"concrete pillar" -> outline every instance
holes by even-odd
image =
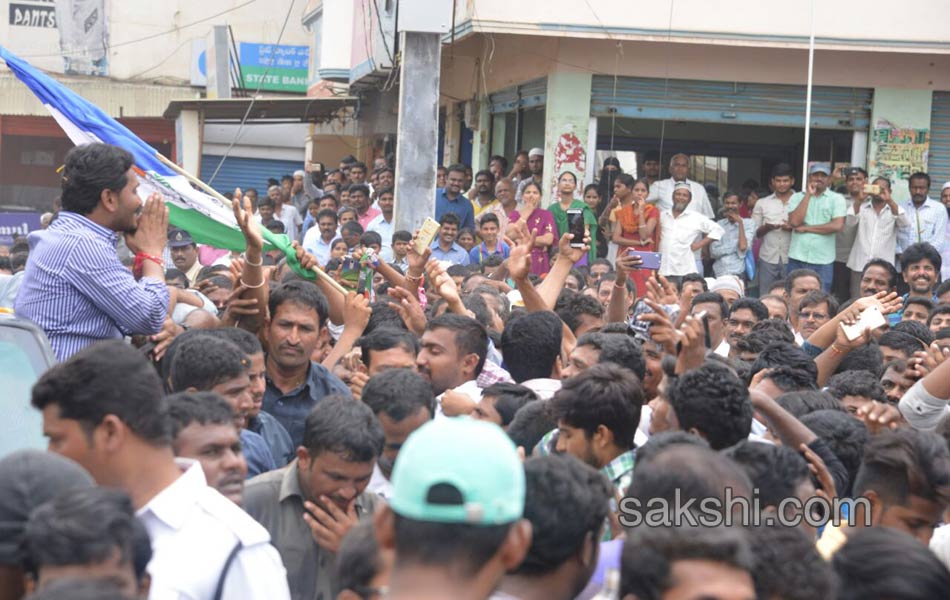
[[[445,107],[445,115],[446,113],[445,125],[444,144],[442,160],[442,164],[447,167],[458,162],[459,152],[459,143],[461,134],[461,130],[458,112],[459,108],[459,104],[449,101]]]
[[[491,115],[491,154],[505,156],[506,152],[505,142],[506,138],[506,121],[505,114],[499,114]]]
[[[491,120],[488,108],[488,98],[486,96],[479,99],[476,104],[477,113],[473,133],[472,164],[473,174],[489,167],[489,159],[492,153],[489,141],[491,137]]]
[[[868,173],[871,178],[882,176],[887,177],[892,181],[893,197],[899,202],[907,201],[910,197],[908,183],[909,176],[914,172],[927,170],[932,94],[931,90],[922,90],[887,88],[875,88],[872,109],[870,140],[868,155]]]
[[[203,129],[202,120],[198,111],[194,110],[182,110],[175,122],[176,161],[185,170],[201,178],[200,168],[203,140]],[[206,177],[212,174],[207,172]]]
[[[441,37],[439,33],[420,33],[403,31],[401,45],[403,60],[400,76],[398,133],[396,154],[395,195],[394,215],[395,229],[413,231],[420,227],[425,218],[434,216],[435,204],[441,47]]]
[[[553,72],[548,75],[547,86],[547,103],[545,112],[544,159],[544,194],[543,205],[547,206],[555,196],[557,178],[563,171],[571,171],[576,175],[579,183],[585,180],[587,168],[587,151],[590,126],[590,109],[592,77],[591,73],[562,72]],[[580,184],[577,194],[581,194]]]

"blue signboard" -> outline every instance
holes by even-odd
[[[13,243],[14,237],[27,235],[29,232],[37,230],[41,228],[40,221],[40,213],[32,212],[0,212],[0,245],[5,245],[9,246]]]

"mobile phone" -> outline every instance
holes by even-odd
[[[860,316],[858,322],[853,325],[844,325],[842,326],[848,339],[853,341],[861,336],[867,328],[873,330],[887,323],[887,321],[877,306],[871,306],[863,311]]]
[[[693,316],[702,322],[704,330],[704,344],[707,349],[711,347],[711,338],[710,327],[709,327],[707,311],[701,311]]]
[[[880,185],[876,184],[864,184],[864,193],[872,195],[879,195],[881,190]]]
[[[359,260],[352,256],[347,256],[343,258],[340,278],[350,284],[349,287],[352,289],[356,289],[359,282],[360,268],[360,264]]]
[[[441,228],[439,222],[430,217],[427,217],[420,228],[415,241],[415,247],[417,254],[422,255],[425,251],[432,243]]]
[[[662,256],[661,253],[644,251],[629,250],[626,254],[630,256],[638,256],[641,260],[641,264],[638,268],[653,270],[659,270],[661,265],[661,260]]]
[[[583,209],[570,209],[566,211],[568,222],[568,233],[573,234],[573,239],[570,245],[573,248],[581,248],[584,246],[585,228]]]

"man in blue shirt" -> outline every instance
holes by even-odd
[[[462,189],[465,179],[465,167],[459,163],[449,166],[446,176],[446,184],[444,188],[437,190],[435,213],[435,219],[441,222],[442,217],[449,212],[456,214],[460,222],[459,229],[466,228],[475,229],[474,213],[471,203],[462,193]]]
[[[266,386],[263,398],[263,410],[275,417],[288,432],[295,448],[303,443],[305,421],[312,408],[327,395],[340,393],[351,397],[351,391],[341,380],[320,364],[311,360],[311,356],[328,334],[327,327],[329,308],[327,299],[315,285],[306,281],[291,281],[278,287],[271,293],[269,301],[269,319],[264,323],[263,333],[268,349],[265,361],[265,374]]]
[[[115,146],[95,143],[72,148],[67,154],[62,177],[61,212],[48,228],[28,235],[31,250],[14,308],[17,315],[31,320],[44,330],[58,359],[62,362],[80,350],[98,341],[133,334],[159,334],[168,314],[169,293],[165,283],[163,254],[167,235],[168,211],[159,195],[154,193],[144,204],[136,192],[139,185],[131,154]],[[135,275],[122,265],[115,252],[120,234],[126,234],[126,243],[135,256]]]
[[[449,212],[442,216],[440,220],[441,229],[438,238],[431,246],[432,249],[431,258],[442,261],[446,261],[460,265],[470,265],[470,256],[460,245],[455,242],[459,228],[459,217],[453,213]]]

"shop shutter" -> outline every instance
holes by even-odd
[[[773,126],[804,127],[806,86],[752,83],[620,77],[615,82],[612,76],[598,75],[593,77],[591,114],[599,117],[615,115],[619,117],[643,119],[657,119]],[[811,121],[813,127],[825,129],[852,130],[868,130],[870,123],[872,92],[871,88],[852,88],[817,86],[813,88]]]
[[[236,187],[246,189],[251,187],[257,189],[260,197],[266,197],[267,181],[270,177],[279,180],[284,175],[292,175],[294,171],[303,168],[303,161],[293,161],[236,157],[228,157],[220,169],[211,185],[215,189],[221,193],[233,192]],[[201,179],[206,182],[210,179],[221,160],[221,156],[209,155],[202,155],[201,164]]]
[[[950,181],[950,92],[933,92],[930,134],[930,141],[928,165],[928,172],[931,177],[931,198],[938,198],[944,182]]]
[[[540,78],[517,86],[498,91],[489,95],[490,113],[495,114],[515,111],[520,108],[528,108],[544,106],[546,101],[547,78]]]

